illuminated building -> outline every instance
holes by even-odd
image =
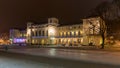
[[[11,29],[10,32],[10,38],[11,44],[26,44],[26,30],[16,29]]]
[[[93,17],[95,18],[91,18],[83,19],[83,45],[89,45],[89,43],[92,43],[94,45],[100,45],[102,42],[102,38],[100,32],[102,30],[100,30],[103,26],[102,24],[101,26],[102,20],[100,17]]]
[[[102,39],[100,33],[101,24],[100,24],[102,19],[99,17],[95,17],[91,18],[83,19],[83,23],[76,24],[70,25],[61,25],[59,24],[59,20],[56,18],[48,18],[48,22],[44,23],[46,24],[35,23],[33,22],[29,22],[27,23],[27,27],[26,32],[24,29],[24,32],[21,31],[17,29],[10,30],[10,37],[12,41],[12,43],[26,43],[30,45],[53,45],[51,44],[55,45],[64,44],[69,46],[80,45],[78,44],[86,45],[90,45],[88,44],[93,43],[95,45],[100,45],[102,41]],[[24,34],[24,38],[23,36]]]
[[[48,21],[48,23],[44,24],[34,24],[33,22],[29,22],[27,25],[27,43],[30,44],[37,44],[41,45],[40,44],[44,45],[51,44],[79,44],[77,43],[81,44],[82,40],[82,36],[83,30],[82,24],[66,25],[62,26],[59,24],[59,20],[56,18],[49,18]]]
[[[1,33],[0,36],[0,45],[9,45],[10,43],[9,37],[8,33]]]

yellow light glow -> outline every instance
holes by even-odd
[[[83,31],[79,31],[81,32],[82,35],[83,33]]]
[[[50,26],[48,30],[49,32],[50,37],[52,34],[52,36],[55,35],[55,31],[56,33],[55,28],[51,27]]]
[[[32,29],[33,33],[35,30],[36,29]]]
[[[45,40],[43,38],[41,42],[43,46],[44,43],[45,45]]]
[[[66,36],[66,32],[64,32],[64,36]]]
[[[76,35],[78,35],[78,31],[76,31]]]
[[[72,35],[74,35],[74,32],[72,30]]]
[[[62,32],[60,32],[60,36],[62,36]]]
[[[70,36],[70,32],[68,32],[68,36]]]
[[[29,34],[31,34],[31,30],[29,29],[28,28],[27,34],[31,35]]]

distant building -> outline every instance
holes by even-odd
[[[0,45],[9,45],[10,44],[9,35],[8,33],[1,33],[0,36]]]
[[[15,28],[16,29],[10,29],[10,38],[11,44],[26,44],[26,30],[23,30]]]

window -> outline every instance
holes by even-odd
[[[38,34],[36,30],[35,32],[35,36],[38,36]]]
[[[70,32],[70,36],[72,36],[72,32]]]
[[[39,36],[41,36],[41,31],[39,31]]]
[[[68,32],[66,32],[66,36],[68,36]]]
[[[64,36],[64,32],[62,32],[62,36]]]
[[[68,36],[70,36],[70,32],[67,32]]]
[[[76,36],[76,32],[74,32],[74,36]]]
[[[32,36],[34,36],[34,32],[32,30],[31,35]]]
[[[46,36],[48,36],[48,29],[46,32]]]
[[[60,32],[60,36],[62,36],[62,32]]]
[[[66,36],[66,32],[64,32],[64,36]]]
[[[42,36],[46,35],[45,34],[45,31],[42,31]]]
[[[80,36],[80,31],[78,31],[78,35]]]
[[[76,36],[78,36],[78,31],[76,31]]]

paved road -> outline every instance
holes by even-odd
[[[37,61],[38,57],[37,59],[34,57],[22,55],[16,54],[15,54],[10,53],[12,54],[8,53],[3,52],[5,53],[0,52],[0,68],[63,68],[63,67],[59,65],[55,65],[51,64],[48,62],[44,62],[44,59],[46,58],[41,58],[41,61]]]
[[[7,52],[0,52],[0,68],[81,68],[79,67],[84,68],[120,68],[120,52],[112,52],[106,51],[86,50],[77,50],[63,49],[47,48],[37,48],[39,49],[33,48],[35,49],[11,49]],[[8,53],[10,52],[15,52],[13,53]],[[18,53],[22,53],[23,54],[18,54]]]

